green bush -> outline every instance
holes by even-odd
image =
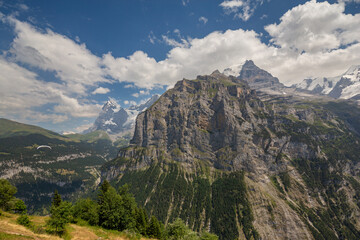
[[[14,210],[15,213],[26,214],[27,210],[27,208],[25,204],[22,200],[18,199],[15,203]]]
[[[21,214],[17,219],[16,221],[17,223],[26,227],[31,227],[31,225],[32,225],[30,220],[28,216],[29,215],[23,214]]]
[[[6,208],[6,206],[9,202],[11,200],[14,198],[14,194],[17,192],[17,188],[11,185],[8,180],[4,179],[0,179],[0,208]]]
[[[207,232],[203,232],[199,234],[193,231],[179,218],[172,223],[169,223],[166,229],[165,235],[166,239],[175,240],[180,240],[178,239],[187,240],[218,240],[218,237],[215,235]]]

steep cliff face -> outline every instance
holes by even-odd
[[[101,175],[116,184],[130,183],[137,200],[147,209],[166,223],[178,217],[182,218],[195,230],[207,229],[218,234],[221,239],[259,239],[314,239],[359,238],[360,215],[359,208],[360,185],[357,178],[359,171],[360,139],[357,133],[357,122],[335,111],[331,111],[333,104],[321,101],[307,101],[293,97],[276,97],[264,94],[259,98],[243,79],[228,77],[216,71],[210,75],[198,77],[192,81],[184,79],[176,84],[174,88],[163,94],[157,102],[137,117],[135,133],[130,146],[120,151],[117,159],[104,164]],[[255,79],[259,76],[268,76],[258,68],[250,68],[243,77]],[[279,83],[270,74],[273,84]],[[340,106],[348,104],[339,101]]]

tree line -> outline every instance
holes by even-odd
[[[95,200],[88,198],[84,199],[80,199],[73,204],[67,201],[63,201],[59,193],[55,190],[51,205],[50,213],[50,217],[46,224],[46,232],[58,235],[64,235],[66,231],[66,225],[70,223],[86,222],[90,225],[97,226],[107,229],[132,232],[150,238],[162,239],[207,240],[218,240],[217,236],[205,231],[198,233],[193,231],[180,219],[176,219],[175,221],[164,226],[155,216],[149,216],[144,209],[138,206],[133,196],[129,191],[129,186],[125,184],[117,190],[113,187],[105,180],[101,185]],[[29,227],[32,225],[26,213],[26,206],[22,200],[14,198],[17,189],[6,180],[0,178],[0,208],[20,214],[18,218],[18,223]]]

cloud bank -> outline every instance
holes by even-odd
[[[62,122],[71,117],[95,117],[101,106],[97,103],[89,100],[88,96],[94,94],[106,94],[111,90],[100,86],[104,83],[123,83],[143,89],[134,95],[142,96],[151,89],[164,86],[171,86],[184,77],[191,79],[200,74],[208,74],[217,69],[221,71],[227,67],[242,63],[247,59],[253,59],[256,64],[270,72],[286,85],[296,83],[310,76],[334,76],[344,71],[351,65],[360,63],[360,14],[344,14],[345,2],[334,3],[310,1],[289,10],[281,17],[279,22],[264,27],[270,38],[270,43],[262,42],[259,34],[254,31],[241,29],[213,32],[202,38],[184,38],[180,36],[180,42],[165,36],[162,41],[173,47],[161,62],[142,51],[137,51],[126,57],[116,57],[110,52],[100,56],[93,54],[84,44],[49,30],[44,31],[13,17],[0,16],[1,20],[13,26],[15,37],[8,51],[0,57],[0,99],[2,103],[0,107],[0,114],[6,116],[19,114],[24,118],[38,117],[42,121]],[[35,68],[54,73],[57,79],[43,81],[29,68],[25,68],[24,64]],[[236,11],[245,6],[247,1],[226,1],[221,4],[224,9]],[[35,110],[48,105],[50,110],[46,113]],[[180,35],[179,29],[176,34]]]

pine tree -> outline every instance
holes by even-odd
[[[72,219],[72,213],[71,211],[72,207],[71,203],[66,201],[62,201],[61,198],[60,194],[55,190],[51,208],[50,213],[51,211],[50,219],[47,221],[46,226],[46,230],[51,233],[55,233],[56,234],[61,235],[64,233],[65,229],[65,225],[71,221]]]
[[[101,205],[105,194],[110,188],[111,186],[107,180],[105,179],[101,185],[100,188],[100,192],[98,194],[98,204]]]
[[[61,197],[57,190],[55,190],[52,202],[52,206],[55,207],[59,207],[62,201]]]
[[[161,229],[160,224],[156,217],[152,215],[149,226],[147,229],[147,235],[148,237],[160,239],[162,234],[161,233]]]
[[[145,235],[146,235],[146,231],[148,223],[148,219],[147,215],[145,211],[145,209],[140,208],[136,208],[135,214],[136,224],[136,228],[139,232],[140,234]]]
[[[80,218],[87,221],[91,225],[98,225],[99,221],[99,207],[97,203],[88,198],[86,199],[79,199],[76,203],[73,208],[73,214],[74,218]]]

